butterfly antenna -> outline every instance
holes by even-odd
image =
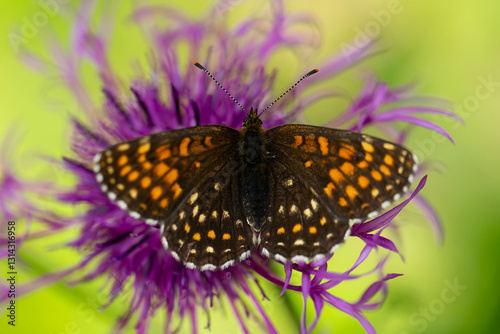
[[[262,111],[258,116],[262,115],[265,111],[271,107],[285,95],[298,85],[301,81],[310,76],[318,72],[319,70],[320,69],[315,69],[310,71],[302,77],[292,86],[282,94],[275,100],[264,109]]]
[[[194,65],[205,72],[228,96],[240,107],[247,116],[249,116],[247,112],[243,106],[223,87],[212,75],[206,68],[199,63],[197,62],[193,62]]]

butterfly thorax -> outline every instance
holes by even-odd
[[[241,136],[240,140],[239,151],[240,162],[242,167],[241,180],[241,193],[244,212],[248,222],[255,231],[259,231],[266,220],[268,211],[269,199],[268,172],[267,168],[264,129],[263,131],[262,122],[259,118],[256,110],[251,109],[248,117],[244,120],[242,128],[240,132]]]

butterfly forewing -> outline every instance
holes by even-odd
[[[194,188],[207,177],[209,171],[217,171],[224,165],[233,153],[239,137],[239,132],[229,127],[213,125],[182,129],[159,133],[113,146],[97,155],[94,160],[94,170],[104,192],[122,208],[127,210],[136,218],[149,219],[148,222],[167,219],[190,196]]]
[[[365,219],[376,215],[378,210],[385,209],[393,201],[398,199],[407,189],[413,178],[413,174],[416,169],[415,159],[411,152],[400,146],[377,138],[354,132],[318,127],[302,125],[285,125],[270,129],[266,132],[270,154],[275,156],[275,160],[287,165],[308,190],[322,199],[339,218],[352,219]]]

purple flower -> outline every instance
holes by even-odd
[[[226,298],[244,333],[249,333],[247,319],[253,313],[264,331],[277,333],[272,320],[261,307],[261,298],[266,297],[258,282],[265,279],[287,291],[301,292],[304,302],[300,328],[301,334],[314,330],[324,305],[328,304],[355,317],[369,334],[376,331],[363,315],[363,311],[379,307],[387,293],[387,281],[400,275],[385,273],[384,267],[387,257],[380,258],[376,266],[364,274],[352,274],[377,248],[386,249],[388,254],[398,252],[396,245],[382,234],[401,210],[411,201],[415,201],[426,180],[424,175],[408,199],[375,219],[354,224],[350,237],[360,239],[366,244],[349,270],[342,272],[328,271],[328,259],[317,260],[308,264],[283,264],[284,276],[270,269],[270,260],[255,252],[246,260],[224,270],[214,271],[200,271],[186,268],[162,247],[160,230],[131,217],[112,202],[102,192],[91,169],[92,159],[98,152],[114,144],[157,132],[204,124],[225,124],[239,129],[245,115],[207,76],[190,64],[197,59],[208,67],[242,105],[262,108],[268,105],[276,94],[273,88],[276,71],[270,71],[265,67],[274,51],[282,48],[311,47],[304,41],[316,39],[298,37],[295,28],[311,26],[313,17],[285,14],[281,1],[272,2],[272,18],[251,17],[228,29],[223,22],[223,7],[219,2],[208,17],[194,20],[180,12],[161,6],[142,6],[132,13],[132,20],[145,30],[151,46],[151,68],[148,76],[138,75],[136,80],[124,86],[119,74],[111,70],[108,54],[110,39],[110,17],[105,15],[97,31],[92,31],[90,23],[96,1],[82,1],[73,22],[68,49],[52,40],[50,51],[62,79],[81,107],[86,117],[84,121],[73,119],[72,156],[58,162],[78,179],[71,189],[20,180],[4,163],[8,156],[3,155],[0,203],[4,217],[32,216],[35,221],[45,224],[45,232],[25,235],[25,240],[58,232],[70,226],[78,226],[81,234],[67,245],[80,250],[85,254],[80,263],[65,271],[51,274],[24,286],[24,292],[62,278],[82,268],[87,273],[72,284],[102,276],[108,277],[111,287],[110,302],[120,296],[127,280],[132,280],[134,293],[128,311],[118,322],[119,329],[123,329],[134,313],[139,313],[136,329],[139,334],[147,332],[151,316],[161,309],[167,310],[166,332],[173,331],[172,314],[189,318],[196,333],[199,309],[206,311],[214,305],[214,299]],[[371,77],[366,79],[365,87],[347,109],[328,124],[359,131],[370,125],[377,126],[395,141],[402,142],[406,135],[390,123],[396,121],[432,129],[452,139],[442,128],[415,115],[419,113],[443,114],[454,118],[449,112],[424,104],[412,105],[409,87],[393,89]],[[298,86],[275,106],[263,115],[264,128],[280,125],[297,117],[310,105],[334,92],[315,91],[304,95],[304,91],[371,56],[374,46],[371,42],[347,58],[340,56],[332,57],[319,66],[320,72],[306,83]],[[349,302],[336,297],[330,290],[345,281],[364,276],[373,277],[373,283],[361,292],[358,300]],[[102,82],[103,102],[101,106],[95,105],[80,75],[82,64],[87,61],[94,65]],[[61,203],[81,208],[81,213],[66,218],[39,207],[29,201],[29,194],[47,195]],[[420,199],[419,203],[440,235],[440,224],[430,206]],[[34,67],[43,71],[42,61],[25,50],[24,58]],[[306,320],[306,301],[312,299],[317,317]],[[187,45],[190,59],[179,59],[177,50],[180,44]],[[293,271],[301,275],[301,285],[290,284]],[[163,28],[150,24],[157,19],[165,20],[170,24]],[[259,287],[261,295],[255,296],[252,285]],[[303,34],[313,34],[305,28]],[[250,306],[242,300],[251,300]]]

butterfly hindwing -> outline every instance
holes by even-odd
[[[180,206],[175,216],[165,221],[163,231],[164,245],[185,263],[187,267],[214,270],[218,268],[225,268],[248,257],[253,246],[252,239],[253,235],[251,227],[247,223],[242,211],[241,198],[238,193],[239,189],[238,173],[239,165],[236,160],[229,160],[225,166],[218,172],[211,172],[208,177],[193,190],[187,201]]]
[[[214,125],[210,125],[169,131],[159,133],[115,145],[96,155],[94,159],[94,170],[104,192],[123,209],[127,209],[134,218],[144,219],[153,224],[157,221],[166,219],[176,212],[177,208],[185,202],[192,192],[207,176],[210,171],[218,171],[233,154],[239,138],[239,132],[229,127]]]
[[[295,176],[301,180],[306,188],[324,201],[339,218],[352,219],[364,219],[374,217],[380,209],[384,209],[406,192],[416,169],[416,163],[414,155],[403,147],[377,138],[355,132],[303,125],[285,125],[269,129],[266,133],[269,153],[293,171]]]
[[[325,203],[323,199],[308,188],[294,173],[289,167],[278,160],[274,159],[270,164],[270,183],[271,187],[269,213],[267,218],[267,222],[263,227],[259,236],[263,254],[283,262],[290,261],[306,261],[324,256],[332,253],[345,238],[350,227],[348,219],[338,217],[329,207],[329,203]]]

